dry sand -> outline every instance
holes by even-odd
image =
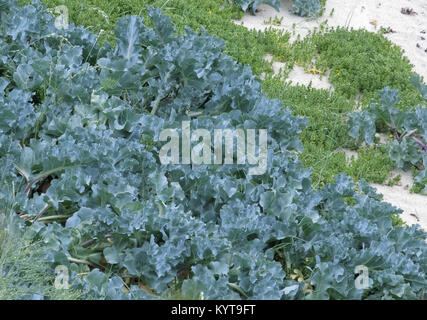
[[[396,32],[385,35],[389,40],[403,49],[405,55],[413,66],[413,71],[427,79],[427,0],[327,0],[325,12],[322,17],[315,20],[309,20],[290,13],[291,0],[283,0],[280,13],[266,5],[260,5],[256,17],[248,13],[239,21],[234,21],[250,29],[263,30],[271,27],[292,32],[295,23],[295,31],[290,40],[295,41],[298,36],[303,37],[326,21],[328,27],[346,27],[358,29],[365,29],[372,32],[377,32],[381,27],[390,28]],[[412,194],[408,191],[414,182],[410,172],[404,172],[396,169],[391,176],[401,175],[401,185],[390,187],[383,185],[371,184],[384,196],[384,200],[403,210],[402,219],[409,225],[418,224],[427,231],[427,196]],[[291,72],[286,80],[294,84],[308,85],[310,81],[314,88],[333,90],[327,76],[321,76],[305,73],[303,68],[296,66]],[[264,22],[274,18],[282,19],[281,26],[272,26]],[[412,15],[405,15],[401,13],[401,8],[412,8],[417,14]],[[279,73],[280,69],[285,65],[278,62],[273,62],[274,73]],[[352,154],[347,152],[347,161],[351,161]],[[265,59],[273,59],[270,55]],[[330,16],[332,10],[334,15]]]
[[[373,184],[371,185],[378,190],[376,192],[383,194],[384,200],[403,210],[401,217],[408,225],[418,224],[425,230],[427,230],[427,197],[419,194],[411,194],[409,191],[413,184],[413,179],[411,173],[400,170],[394,170],[391,177],[395,176],[399,174],[401,178],[399,185],[391,187],[383,185]]]

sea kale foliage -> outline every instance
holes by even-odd
[[[295,14],[304,17],[314,18],[318,16],[322,6],[319,0],[293,0],[291,11]],[[274,8],[278,11],[280,10],[280,0],[234,0],[234,4],[235,3],[241,7],[243,11],[250,10],[252,14],[255,14],[257,7],[261,4],[265,4],[269,5]]]
[[[350,114],[350,118],[348,124],[350,128],[349,135],[356,139],[360,139],[369,144],[373,143],[375,134],[377,130],[377,126],[385,126],[389,132],[393,137],[392,141],[388,144],[388,152],[391,159],[398,168],[407,168],[411,166],[418,168],[420,172],[415,179],[417,183],[422,183],[427,177],[427,107],[424,105],[417,106],[414,110],[401,111],[396,106],[399,101],[399,97],[398,90],[387,87],[379,92],[379,99],[374,101],[362,112]],[[414,84],[418,89],[427,102],[427,86],[421,82],[417,76],[413,75],[412,80]]]
[[[294,0],[293,3],[292,8],[292,12],[300,16],[313,18],[317,17],[322,7],[319,1],[320,0]]]
[[[38,3],[20,8],[11,0],[0,0],[0,212],[9,220],[8,233],[25,230],[25,240],[40,243],[44,246],[43,260],[52,266],[63,265],[69,268],[71,285],[85,297],[104,299],[141,299],[174,297],[220,299],[412,299],[424,297],[426,292],[427,254],[426,233],[417,227],[394,226],[391,217],[402,211],[381,201],[381,197],[363,180],[356,185],[345,175],[338,175],[333,183],[316,192],[311,186],[310,171],[304,168],[297,157],[301,144],[297,136],[307,121],[293,115],[276,100],[269,100],[261,93],[261,84],[248,67],[239,64],[223,53],[224,41],[213,38],[203,31],[199,34],[187,29],[184,35],[177,35],[170,19],[158,10],[149,9],[152,28],[147,27],[139,16],[122,18],[117,24],[115,46],[97,44],[97,36],[82,28],[70,25],[68,29],[56,29],[53,17]],[[183,120],[191,121],[191,128],[268,129],[268,169],[264,175],[248,176],[247,165],[161,165],[159,159],[159,132],[165,128],[179,128]],[[369,269],[369,288],[355,287],[355,268],[361,264]]]
[[[257,7],[261,4],[265,4],[269,5],[274,8],[278,11],[280,10],[280,0],[234,0],[234,3],[241,7],[243,11],[247,11],[250,10],[252,14],[255,14]]]

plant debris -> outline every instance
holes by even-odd
[[[402,14],[409,15],[415,15],[419,14],[412,9],[413,8],[405,7],[407,8],[402,8],[401,11]]]
[[[380,29],[380,33],[385,34],[394,33],[398,32],[390,27],[381,27]],[[372,25],[372,22],[371,23]]]
[[[410,214],[410,215],[416,218],[417,221],[420,221],[419,217],[415,214],[413,213]]]
[[[386,29],[386,33],[395,33],[398,31],[396,31],[390,27],[389,27],[387,28]]]

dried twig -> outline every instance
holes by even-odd
[[[410,214],[410,215],[416,218],[417,221],[420,221],[419,217],[417,217],[419,216],[413,213]]]
[[[409,15],[415,15],[419,14],[412,9],[413,8],[405,7],[407,8],[402,8],[401,11],[402,14]]]

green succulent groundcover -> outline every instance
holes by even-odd
[[[297,136],[308,121],[294,115],[277,100],[271,100],[262,94],[260,83],[248,67],[239,64],[223,53],[224,41],[187,29],[184,35],[176,35],[171,20],[157,9],[149,9],[150,22],[146,22],[136,15],[120,19],[116,28],[115,47],[108,43],[98,44],[97,36],[81,27],[55,28],[55,20],[39,2],[21,8],[13,0],[0,0],[0,209],[8,235],[19,235],[22,242],[41,244],[40,258],[50,271],[59,266],[68,267],[70,288],[84,299],[152,299],[171,298],[208,299],[422,299],[426,292],[427,252],[426,233],[417,227],[395,226],[391,218],[402,211],[381,201],[381,197],[363,180],[356,184],[346,175],[337,175],[334,182],[319,190],[312,189],[309,170],[303,167],[297,156],[301,144]],[[165,128],[180,128],[182,121],[191,121],[191,128],[268,129],[268,166],[266,174],[249,177],[246,165],[161,165],[159,159],[159,132]],[[369,285],[365,288],[355,287],[355,268],[362,265],[369,269]],[[31,297],[52,299],[51,291],[41,288]],[[0,268],[3,277],[11,269]]]

